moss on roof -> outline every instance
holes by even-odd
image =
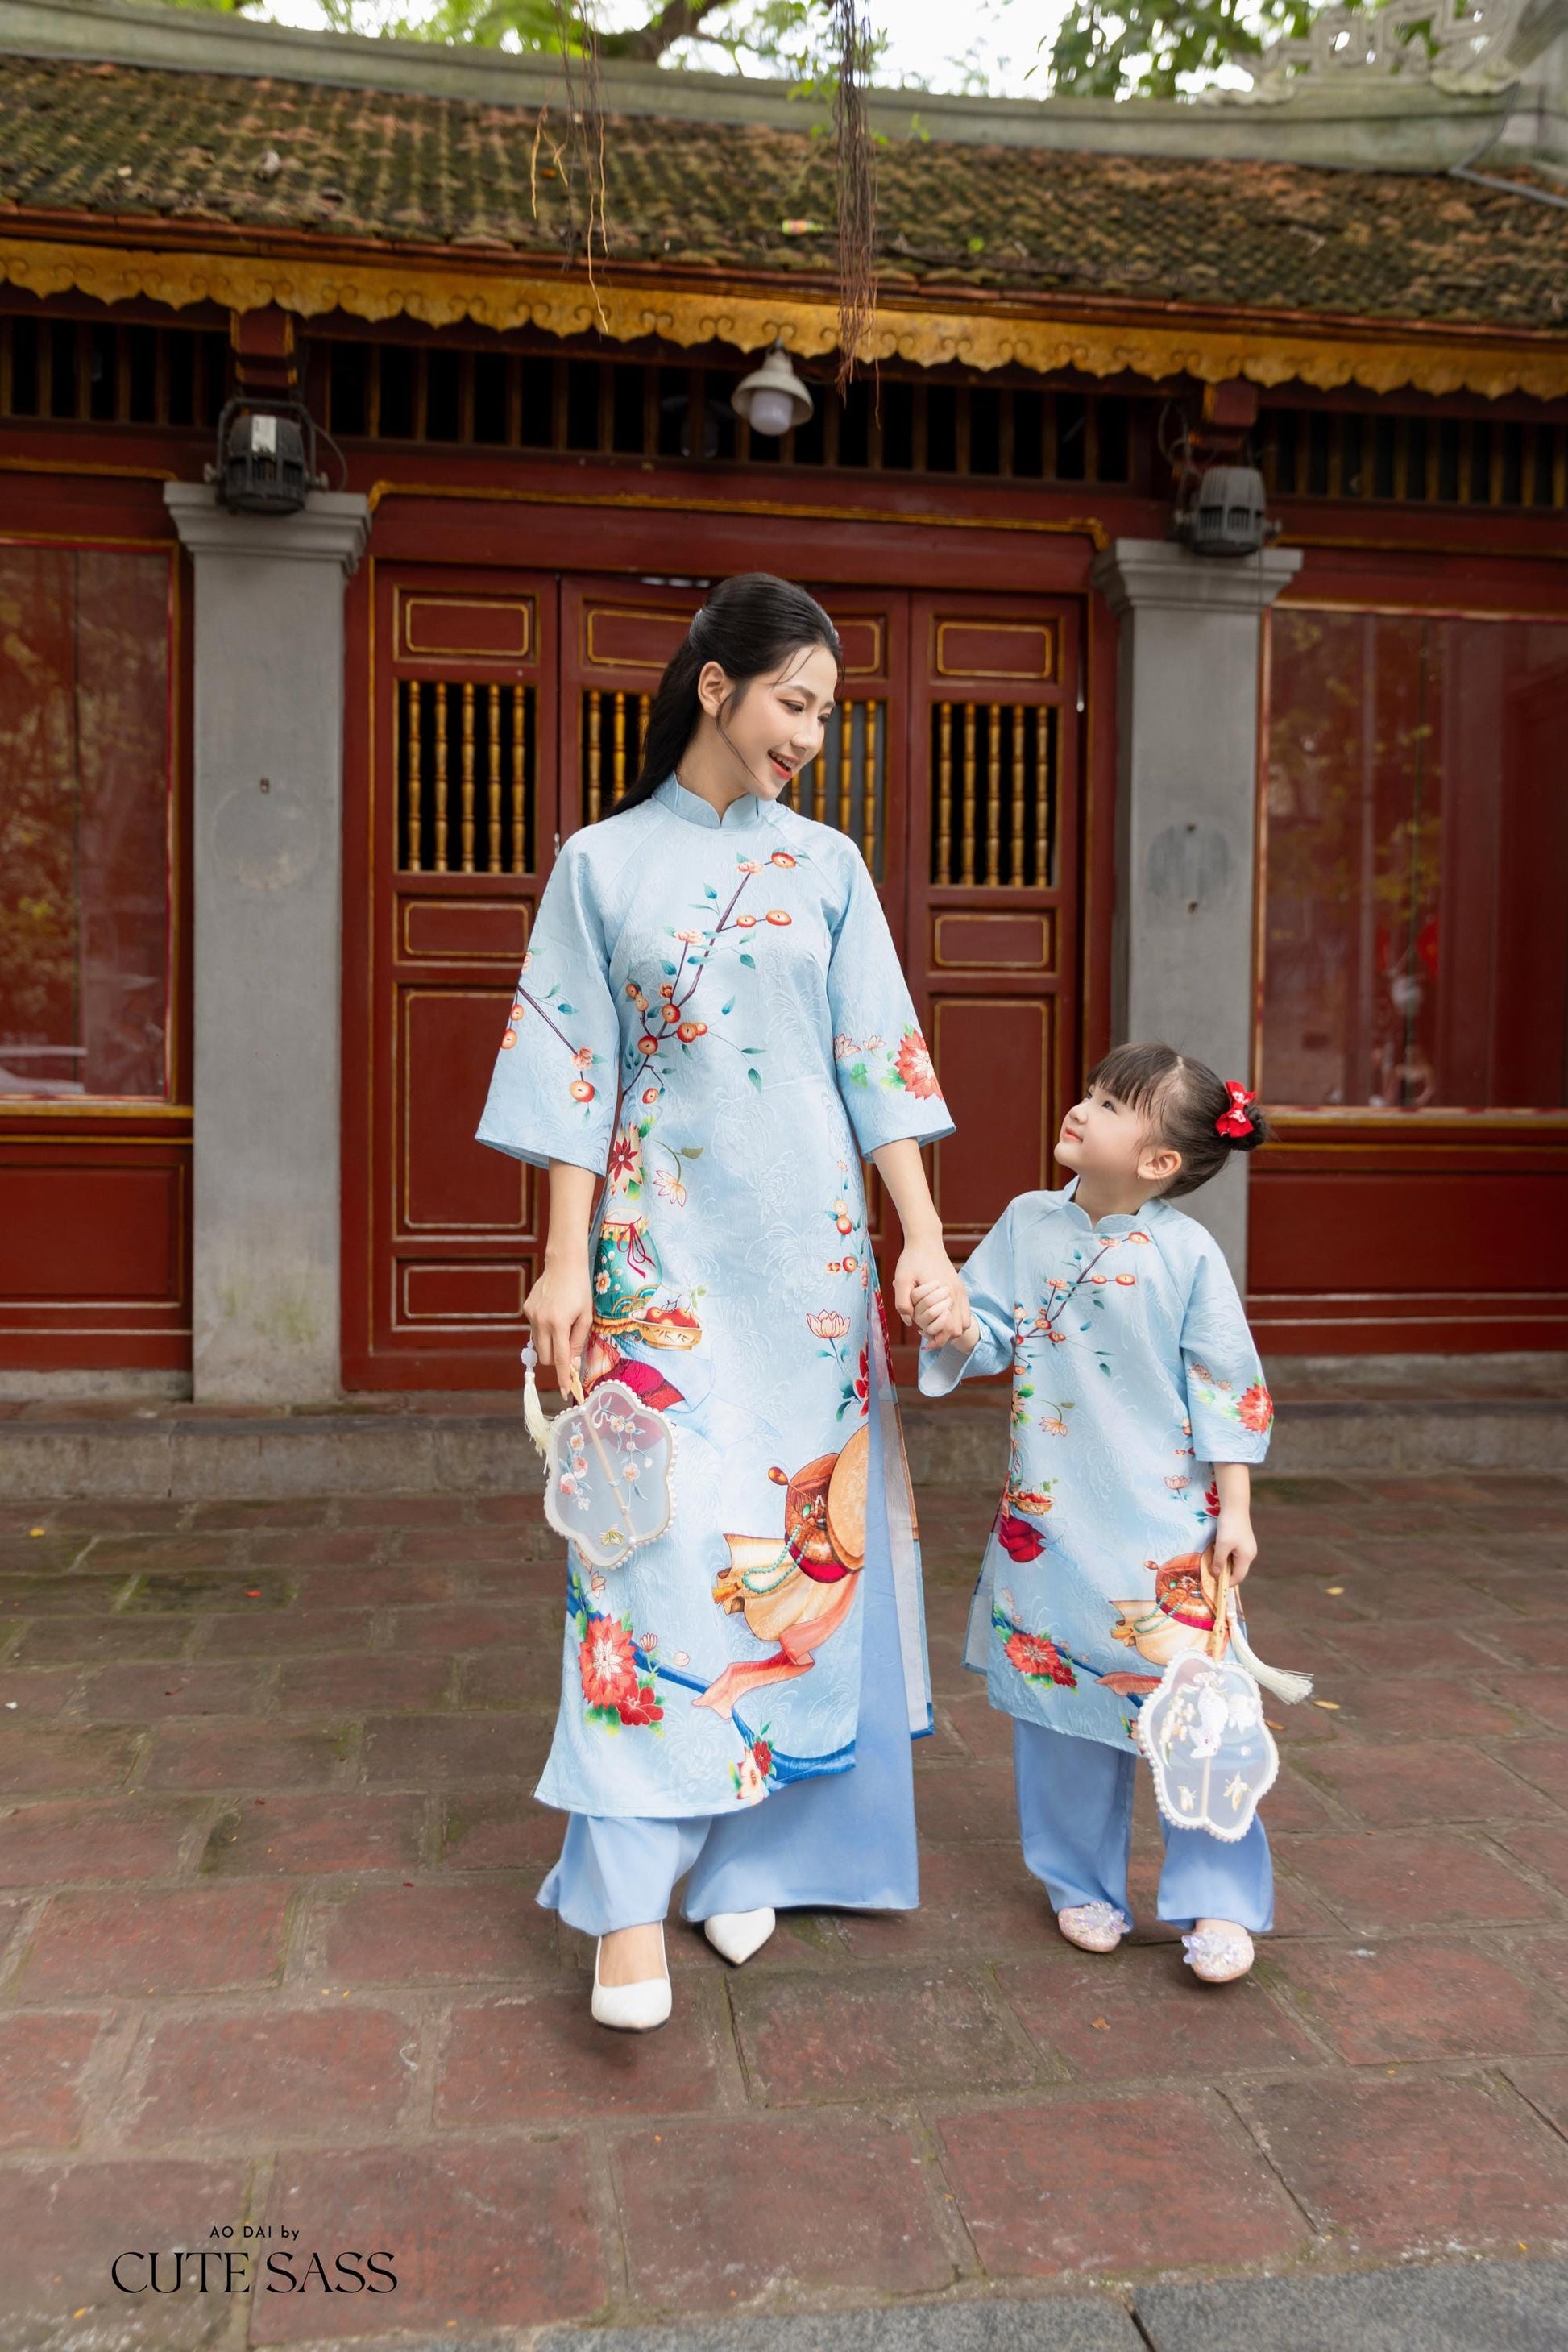
[[[1172,160],[911,141],[879,151],[879,264],[887,292],[995,291],[1014,299],[1060,293],[1311,314],[1568,333],[1568,210],[1440,175],[1343,171],[1258,162]],[[132,226],[156,222],[547,258],[570,249],[566,184],[552,159],[556,121],[505,108],[414,95],[210,74],[10,58],[0,60],[0,215],[84,215]],[[833,280],[831,151],[805,131],[639,117],[610,121],[605,152],[612,260]]]

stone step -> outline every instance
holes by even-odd
[[[523,1428],[518,1394],[514,1392],[358,1397],[307,1411],[98,1399],[0,1407],[0,1493],[20,1496],[217,1499],[394,1492],[460,1494],[538,1491],[541,1462]],[[1546,1358],[1299,1360],[1270,1366],[1279,1413],[1265,1476],[1458,1471],[1568,1470],[1568,1367],[1562,1357]],[[998,1385],[940,1403],[905,1391],[901,1402],[911,1473],[917,1484],[1001,1483],[1007,1452],[1006,1391]]]

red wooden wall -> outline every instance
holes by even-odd
[[[190,1360],[189,674],[188,573],[161,499],[162,469],[146,466],[117,478],[6,474],[0,547],[58,550],[145,550],[168,560],[167,937],[159,943],[139,938],[118,957],[110,941],[98,960],[112,983],[134,973],[145,948],[163,956],[169,1015],[162,1097],[43,1100],[0,1095],[0,1365],[26,1372],[76,1369],[183,1371]],[[124,856],[145,857],[148,843],[120,843]],[[29,615],[18,615],[15,635],[26,646]]]

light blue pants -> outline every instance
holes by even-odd
[[[919,1894],[910,1737],[882,1479],[878,1415],[873,1412],[868,1469],[867,1552],[861,1575],[862,1670],[855,1764],[847,1771],[789,1782],[759,1803],[721,1813],[673,1818],[570,1814],[563,1853],[536,1897],[574,1928],[595,1936],[665,1918],[676,1882],[687,1875],[681,1916],[698,1921],[717,1913],[795,1906],[912,1910]]]
[[[1014,1750],[1016,1790],[1024,1859],[1029,1871],[1047,1885],[1054,1910],[1090,1902],[1106,1901],[1131,1918],[1127,1889],[1137,1757],[1094,1739],[1076,1737],[1014,1718]],[[1262,1933],[1274,1924],[1271,1857],[1262,1822],[1256,1814],[1245,1836],[1231,1843],[1203,1831],[1176,1828],[1160,1817],[1165,1853],[1158,1888],[1157,1914],[1162,1920],[1189,1930],[1198,1917],[1220,1918]]]

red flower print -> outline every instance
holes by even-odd
[[[1238,1400],[1237,1410],[1238,1417],[1243,1426],[1259,1434],[1269,1428],[1274,1415],[1272,1402],[1267,1388],[1260,1383],[1248,1388]]]
[[[896,1056],[897,1073],[905,1088],[918,1098],[935,1098],[940,1092],[929,1049],[919,1028],[910,1028],[903,1034]]]
[[[786,868],[794,867],[797,862],[794,855],[782,851],[772,853],[770,862],[776,866]]]
[[[628,1175],[637,1167],[638,1151],[628,1135],[623,1132],[614,1136],[608,1155],[607,1172],[612,1179]]]
[[[752,1742],[752,1754],[759,1773],[765,1779],[771,1774],[773,1768],[773,1754],[770,1742],[760,1737]]]
[[[868,1402],[868,1346],[863,1346],[859,1353],[858,1366],[853,1386],[856,1397],[863,1405]]]
[[[631,1696],[617,1702],[617,1711],[621,1723],[631,1727],[650,1726],[662,1720],[664,1710],[658,1701],[656,1685],[651,1683],[638,1685]]]
[[[1019,1631],[1012,1634],[1005,1646],[1006,1655],[1017,1670],[1029,1680],[1047,1680],[1068,1688],[1076,1688],[1076,1676],[1058,1648],[1048,1638]]]
[[[1209,1516],[1218,1517],[1221,1507],[1216,1480],[1211,1482],[1205,1493],[1205,1507]]]
[[[1026,1562],[1037,1559],[1046,1549],[1044,1538],[1024,1520],[1004,1511],[999,1513],[995,1524],[995,1533],[1004,1549],[1015,1561]]]
[[[630,1633],[609,1617],[592,1617],[578,1651],[583,1692],[590,1706],[620,1708],[624,1702],[635,1700],[637,1690],[637,1676]]]
[[[773,908],[767,911],[766,921],[776,926],[789,926],[793,919],[788,912],[783,909]]]

